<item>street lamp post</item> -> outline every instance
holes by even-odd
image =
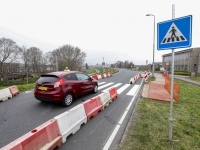
[[[154,16],[154,27],[153,40],[153,68],[152,71],[153,69],[152,76],[153,78],[154,76],[154,60],[155,46],[155,16],[152,14],[148,14],[145,16]]]

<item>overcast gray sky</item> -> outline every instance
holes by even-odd
[[[127,60],[132,61],[137,65],[144,65],[147,59],[150,64],[153,60],[153,17],[147,17],[146,14],[154,14],[156,18],[156,24],[163,21],[172,19],[172,4],[175,4],[175,17],[177,18],[189,15],[193,15],[193,36],[192,47],[199,47],[200,22],[199,0],[133,0],[0,0],[0,37],[9,37],[16,41],[18,45],[35,46],[40,48],[44,52],[51,51],[65,44],[70,44],[78,47],[87,53],[86,63],[91,64],[101,63],[104,56],[106,63],[112,63],[116,60]],[[171,50],[157,51],[157,40],[156,38],[155,58],[155,62],[161,62],[163,54],[172,52]]]

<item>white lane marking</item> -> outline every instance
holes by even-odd
[[[105,83],[107,82],[102,82],[97,85],[100,85]]]
[[[135,97],[134,95],[133,99],[132,99],[124,113],[120,119],[117,125],[113,131],[111,135],[103,148],[103,150],[108,150],[114,139],[118,131],[126,116],[130,107],[132,104],[135,98]],[[138,92],[143,82],[142,80],[142,82],[139,86],[135,86],[137,87],[136,91]],[[132,87],[131,91],[133,89]],[[136,94],[136,92],[133,93]]]
[[[126,110],[128,111],[130,108],[133,102],[133,99],[128,106]]]
[[[117,125],[114,130],[107,142],[103,149],[104,150],[108,150],[110,146],[118,131],[120,127],[120,125]]]
[[[113,84],[115,83],[109,83],[104,85],[99,87],[98,90],[99,90],[108,86]]]
[[[134,87],[125,95],[129,95],[134,96],[137,90],[140,85],[134,85]]]
[[[34,91],[32,91],[25,91],[25,93],[30,93]]]
[[[127,110],[126,110],[118,123],[120,125],[121,125],[126,116],[128,112]]]
[[[105,92],[109,89],[113,87],[117,87],[121,85],[123,83],[118,83],[102,91],[103,92]]]
[[[124,86],[117,90],[117,93],[120,94],[128,87],[131,85],[129,84],[125,84]]]

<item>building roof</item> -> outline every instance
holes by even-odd
[[[178,54],[192,51],[195,49],[193,48],[189,48],[191,49],[188,49],[180,51],[175,52],[175,54]],[[162,57],[169,56],[173,55],[171,54],[173,53],[170,53],[162,55]]]

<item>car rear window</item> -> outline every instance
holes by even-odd
[[[44,76],[44,75],[40,77],[37,82],[39,83],[46,84],[44,83],[49,84],[47,83],[52,83],[56,82],[59,78],[55,76]]]

